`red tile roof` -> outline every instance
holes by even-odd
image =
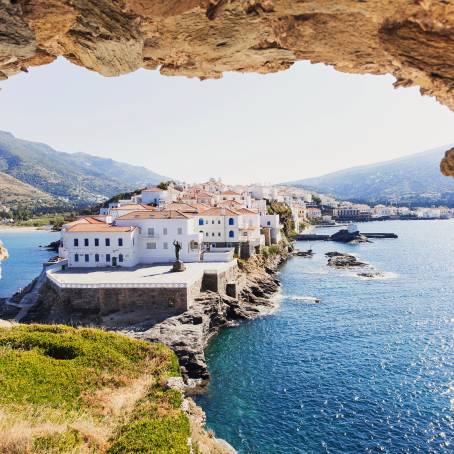
[[[204,217],[205,216],[238,216],[240,213],[230,208],[226,207],[212,207],[202,213]]]
[[[222,191],[221,195],[231,195],[240,196],[241,194],[237,192],[231,190],[227,190],[223,192]]]
[[[117,220],[124,220],[147,219],[190,219],[194,216],[188,213],[184,213],[176,210],[164,210],[160,211],[134,211],[124,215],[118,217]]]
[[[113,210],[119,211],[124,210],[130,210],[135,211],[144,210],[148,210],[153,211],[151,210],[156,210],[156,208],[149,205],[141,204],[128,204],[115,208],[110,209]]]
[[[105,216],[84,216],[79,218],[74,221],[64,224],[68,229],[72,226],[83,224],[105,224]]]
[[[242,208],[237,208],[234,210],[240,213],[240,214],[249,215],[258,214],[258,211],[249,209],[244,207],[240,207]]]
[[[148,188],[141,191],[143,192],[163,192],[163,190],[157,187],[151,187],[153,188]]]
[[[105,232],[110,233],[120,233],[129,232],[133,231],[136,227],[128,226],[116,226],[108,224],[76,224],[66,231],[71,232],[79,233],[77,232],[86,233],[98,232],[103,233]]]
[[[234,200],[226,200],[218,203],[218,206],[228,207],[233,208],[235,209],[240,208],[243,206],[242,203],[239,202]]]

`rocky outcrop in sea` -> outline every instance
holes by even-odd
[[[328,261],[327,265],[336,268],[343,268],[362,267],[366,267],[367,263],[362,262],[358,260],[355,256],[347,253],[343,253],[335,251],[331,252],[324,254],[328,257]]]

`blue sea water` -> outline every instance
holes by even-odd
[[[0,293],[0,297],[9,297],[16,291],[30,283],[41,271],[43,262],[56,253],[48,251],[39,248],[40,245],[46,245],[60,237],[59,233],[43,231],[31,231],[23,232],[16,231],[6,232],[0,231],[0,239],[6,247],[9,253],[9,259],[1,263]]]
[[[206,393],[197,399],[206,412],[208,426],[242,453],[454,453],[454,220],[446,221],[398,221],[361,224],[361,231],[396,232],[399,239],[375,240],[373,244],[348,245],[326,242],[312,242],[315,258],[294,257],[281,267],[282,301],[279,310],[272,315],[224,330],[210,344],[206,352],[212,378]],[[334,250],[354,253],[386,275],[381,279],[362,279],[353,271],[330,269],[326,264],[325,252]],[[318,305],[304,297],[318,297],[321,301]],[[296,246],[305,250],[309,243],[301,243]]]

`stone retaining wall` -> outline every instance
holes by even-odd
[[[217,293],[226,294],[227,283],[237,282],[239,276],[238,269],[236,265],[223,272],[206,270],[203,277],[189,285],[168,286],[143,288],[137,287],[103,287],[81,288],[69,288],[61,287],[48,275],[48,282],[58,296],[58,300],[72,311],[102,316],[119,311],[123,312],[140,310],[157,319],[163,319],[180,314],[190,309],[202,290],[210,290]]]
[[[200,291],[201,282],[196,282],[193,286],[189,287],[165,288],[83,288],[59,289],[53,286],[60,298],[63,304],[65,304],[75,311],[103,315],[119,311],[125,312],[134,310],[144,310],[157,318],[162,319],[182,313],[189,309],[194,298]]]

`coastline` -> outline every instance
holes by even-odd
[[[191,438],[204,448],[200,450],[200,454],[232,454],[237,451],[225,440],[217,438],[205,429],[206,414],[189,396],[199,393],[206,385],[210,378],[205,358],[205,350],[209,342],[223,328],[237,325],[242,322],[269,315],[278,309],[282,300],[277,272],[280,265],[290,257],[289,244],[282,244],[279,251],[275,254],[267,257],[258,254],[247,261],[239,264],[237,275],[238,291],[237,299],[223,294],[207,291],[200,294],[195,300],[194,306],[184,313],[167,319],[145,330],[141,327],[132,325],[123,329],[114,329],[98,322],[93,325],[93,320],[62,320],[55,316],[52,298],[44,286],[40,291],[40,300],[37,305],[24,320],[25,323],[63,323],[79,325],[88,325],[118,332],[131,337],[152,342],[160,342],[171,348],[177,355],[183,379],[177,385],[183,396],[183,408],[190,422],[191,430]]]
[[[51,231],[50,226],[46,227],[23,226],[13,226],[1,225],[0,228],[0,234],[2,233],[11,232],[18,233],[25,232],[23,233],[38,232],[43,232],[43,231],[47,232]]]
[[[241,286],[236,299],[223,294],[208,292],[203,292],[195,301],[193,308],[182,314],[167,319],[142,332],[125,332],[125,334],[144,340],[163,343],[172,349],[178,356],[182,374],[187,384],[187,391],[196,393],[208,383],[210,377],[205,358],[205,350],[210,340],[224,327],[230,327],[242,322],[270,314],[278,308],[281,300],[279,293],[280,283],[276,276],[278,267],[289,258],[289,253],[283,247],[280,252],[267,258],[260,256],[255,256],[239,268],[239,275],[237,279]]]

